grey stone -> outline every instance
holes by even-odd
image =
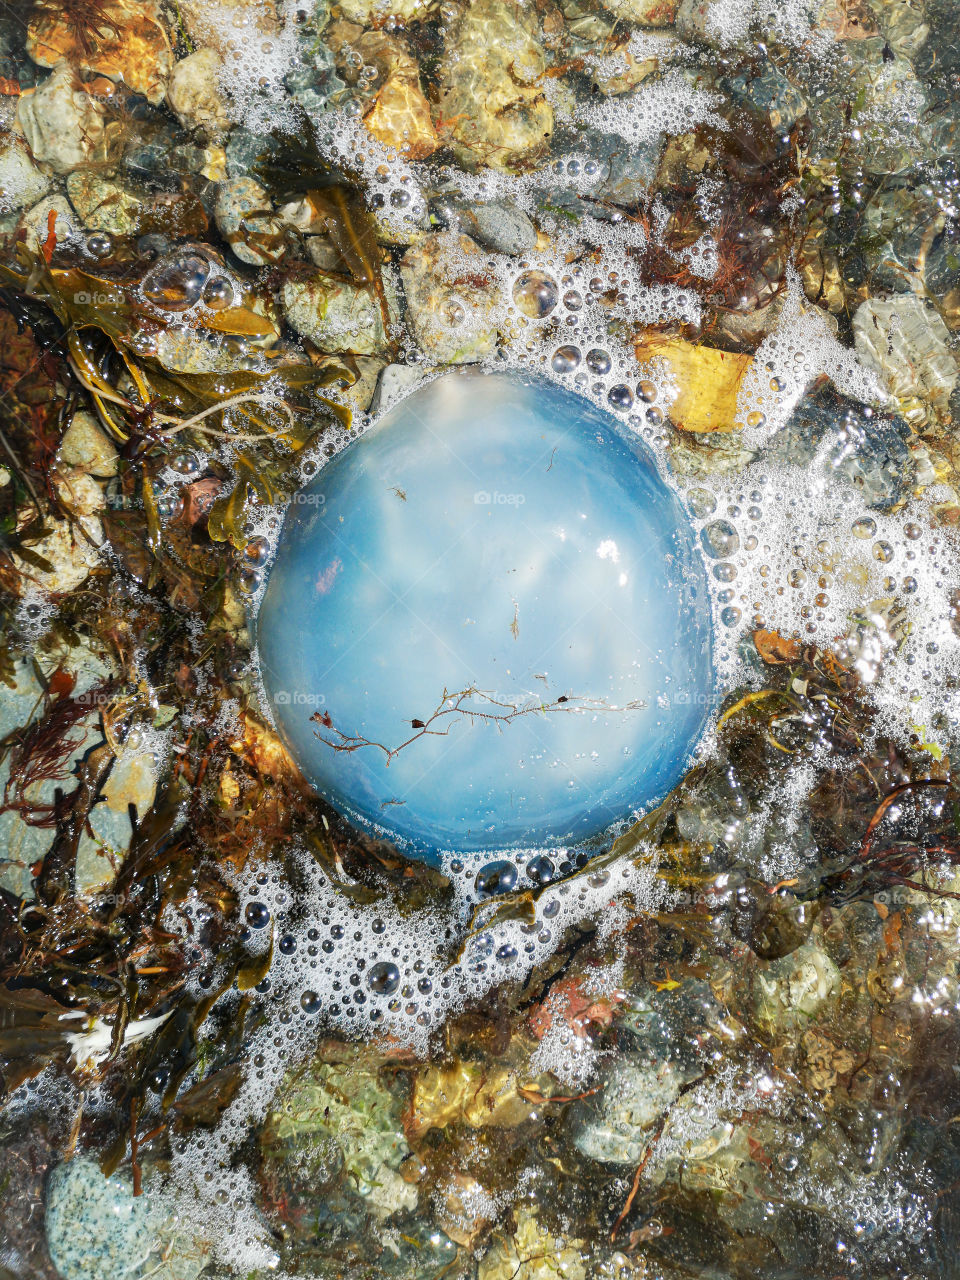
[[[284,76],[284,83],[288,91],[304,108],[310,116],[319,115],[346,86],[336,71],[333,56],[325,46],[318,46],[308,55],[304,56],[303,61]]]
[[[261,265],[280,260],[286,251],[286,243],[281,239],[283,231],[281,220],[275,216],[271,202],[265,190],[255,179],[248,177],[229,178],[219,186],[214,213],[217,226],[237,257],[243,262],[253,265]]]
[[[937,413],[945,410],[958,379],[958,365],[950,349],[951,336],[942,317],[921,298],[911,293],[885,299],[869,298],[857,309],[852,322],[855,347],[860,360],[877,375],[910,423],[920,425]]]
[[[802,399],[785,427],[772,438],[766,449],[766,457],[799,466],[810,466],[816,458],[823,473],[844,478],[858,491],[867,505],[878,510],[888,510],[907,497],[914,481],[915,465],[908,443],[912,433],[904,419],[875,412],[840,396],[830,389],[824,389]]]
[[[651,1131],[659,1119],[677,1099],[685,1082],[692,1077],[688,1070],[672,1060],[622,1057],[615,1062],[608,1073],[597,1103],[592,1099],[578,1110],[573,1129],[573,1144],[581,1154],[600,1162],[637,1166],[644,1157],[651,1139]]]
[[[537,241],[537,230],[526,214],[507,202],[491,202],[468,205],[463,210],[463,230],[482,246],[492,251],[509,255],[516,255],[534,248]]]
[[[21,96],[18,102],[17,117],[35,161],[48,164],[58,173],[65,174],[90,162],[104,138],[104,107],[90,95],[81,91],[74,72],[67,63],[63,61],[33,94]]]
[[[46,1230],[50,1255],[64,1280],[112,1280],[135,1273],[150,1255],[155,1229],[150,1203],[146,1196],[134,1197],[129,1178],[120,1172],[107,1180],[93,1161],[79,1158],[59,1165],[50,1176],[47,1189]]]
[[[349,352],[360,355],[373,355],[383,350],[387,339],[378,301],[374,291],[318,274],[308,279],[288,281],[283,288],[282,298],[285,316],[290,325],[322,350],[328,352]],[[397,310],[396,297],[389,283],[385,282],[390,312],[395,315]]]
[[[428,372],[421,364],[412,365],[393,363],[385,366],[381,371],[370,406],[370,413],[379,414],[409,394],[423,381]]]
[[[788,133],[800,118],[806,114],[808,104],[800,92],[774,65],[767,63],[758,74],[742,73],[734,77],[721,80],[720,85],[736,102],[740,103],[767,122],[771,129],[779,133]]]
[[[115,181],[104,177],[88,169],[80,169],[67,176],[66,186],[70,202],[87,229],[122,236],[134,235],[138,227],[143,198],[138,192],[131,191]]]
[[[225,143],[225,149],[228,178],[256,177],[255,169],[258,162],[274,148],[276,144],[268,135],[253,132],[243,127],[237,127],[231,131]]]
[[[50,180],[41,170],[34,160],[24,140],[11,133],[0,142],[0,212],[9,212],[34,204],[49,188]]]

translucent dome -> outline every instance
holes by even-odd
[[[439,851],[495,850],[581,840],[661,795],[680,778],[705,721],[714,689],[710,611],[704,568],[684,511],[642,446],[614,418],[550,383],[516,374],[458,373],[444,376],[400,402],[330,462],[290,507],[257,621],[261,673],[275,722],[307,778],[333,805],[362,826],[398,840],[407,852],[433,861]]]

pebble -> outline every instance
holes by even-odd
[[[553,109],[543,91],[542,78],[547,68],[532,12],[503,0],[476,0],[458,22],[444,58],[440,112],[449,124],[449,142],[462,161],[508,171],[530,165],[544,153],[553,130]]]
[[[343,15],[347,20],[366,26],[382,23],[388,16],[398,18],[404,23],[424,21],[434,13],[437,7],[437,0],[341,0],[339,7]]]
[[[452,232],[440,232],[425,236],[404,254],[400,269],[406,298],[408,323],[424,353],[431,362],[441,365],[476,362],[493,353],[498,339],[496,311],[500,301],[494,282],[485,276],[480,249],[469,237]],[[471,279],[463,259],[478,258],[475,275]]]
[[[94,414],[87,410],[79,410],[74,415],[61,441],[57,456],[60,464],[96,477],[105,478],[118,474],[118,456],[116,448],[100,426]]]
[[[194,1280],[209,1261],[206,1245],[188,1232],[181,1229],[173,1218],[166,1218],[150,1195],[151,1169],[144,1167],[144,1194],[134,1197],[131,1176],[122,1170],[105,1179],[96,1161],[78,1156],[57,1166],[48,1178],[45,1229],[50,1256],[63,1280],[120,1280],[121,1276],[137,1280]]]
[[[687,39],[692,39],[726,51],[746,48],[749,43],[749,30],[753,12],[753,6],[744,2],[731,5],[724,0],[680,0],[675,20],[677,33]]]
[[[422,365],[391,363],[382,368],[370,406],[370,412],[378,415],[411,393],[424,379],[425,371]]]
[[[56,173],[65,174],[91,162],[105,139],[104,108],[95,98],[81,90],[75,73],[68,64],[62,62],[33,94],[21,96],[18,101],[17,119],[34,159],[38,162],[48,164]]]
[[[643,1157],[650,1140],[649,1130],[676,1099],[688,1076],[684,1069],[668,1059],[630,1059],[625,1057],[617,1060],[609,1071],[599,1104],[592,1106],[587,1103],[577,1110],[574,1122],[573,1144],[582,1155],[601,1162],[637,1166]]]
[[[635,347],[639,363],[651,361],[660,363],[665,367],[678,390],[668,409],[671,420],[680,430],[691,432],[729,432],[738,429],[737,408],[741,385],[754,360],[747,354],[726,352],[689,342],[678,337],[661,341],[641,342]]]
[[[514,1211],[516,1229],[511,1237],[496,1232],[492,1243],[480,1260],[477,1271],[478,1280],[585,1280],[587,1255],[583,1241],[574,1237],[560,1236],[539,1222],[536,1208],[520,1202]]]
[[[604,8],[621,20],[644,27],[671,27],[677,16],[678,0],[601,0]]]
[[[283,308],[288,324],[325,352],[351,352],[358,355],[375,355],[385,348],[387,340],[378,301],[373,291],[319,274],[308,279],[288,281],[283,288]],[[395,294],[385,280],[391,315],[396,315],[397,307]]]
[[[0,145],[0,212],[11,212],[35,203],[49,188],[50,180],[36,164],[24,140],[16,135],[10,134],[5,137]]]
[[[216,225],[239,260],[252,265],[259,265],[279,261],[286,251],[282,222],[276,215],[266,190],[251,177],[230,178],[220,185],[214,210]]]
[[[220,56],[213,48],[203,48],[176,63],[167,93],[168,104],[181,123],[188,128],[199,128],[209,135],[216,136],[228,129],[233,121],[233,112],[221,88],[221,79],[225,68]]]
[[[260,36],[267,38],[278,35],[280,27],[275,0],[177,0],[177,13],[193,45],[199,49],[209,47],[226,57],[235,46],[238,30],[242,28],[246,39],[253,40]]]
[[[809,1025],[809,1021],[825,1002],[836,997],[839,993],[841,981],[839,970],[828,954],[811,942],[806,942],[787,956],[768,962],[759,962],[755,987],[756,1015],[759,1021],[775,1029]]]
[[[768,63],[757,74],[745,72],[739,75],[721,80],[720,85],[732,98],[766,121],[770,129],[778,133],[788,133],[807,110],[807,103],[800,91],[774,66]]]
[[[913,425],[925,424],[929,416],[928,406],[936,413],[944,413],[958,378],[958,366],[949,348],[950,334],[942,317],[915,294],[900,294],[885,300],[870,297],[856,311],[852,323],[855,347],[860,360],[879,377],[905,418]]]
[[[794,465],[810,467],[816,462],[825,475],[843,477],[858,490],[866,504],[873,509],[888,510],[906,498],[914,482],[916,467],[908,442],[910,431],[904,419],[876,413],[825,388],[801,400],[785,427],[770,440],[765,451],[767,457]]]
[[[135,234],[139,225],[143,199],[139,194],[130,191],[117,182],[90,169],[79,169],[67,176],[66,187],[71,204],[87,229],[125,237]]]
[[[429,105],[421,89],[417,75],[396,69],[390,73],[374,99],[373,105],[364,117],[364,125],[371,134],[384,145],[396,148],[408,159],[423,160],[435,152],[440,144],[431,116]]]
[[[328,105],[335,94],[344,89],[345,84],[336,71],[333,55],[324,45],[316,44],[302,51],[300,63],[285,74],[284,83],[288,91],[304,108],[310,116],[319,115]]]
[[[82,832],[77,851],[75,882],[78,893],[87,894],[95,890],[107,888],[115,878],[118,864],[127,852],[133,832],[130,819],[130,804],[134,805],[139,816],[149,813],[156,797],[156,778],[152,755],[141,748],[130,747],[121,750],[111,769],[102,791],[102,801],[93,806],[89,815],[89,829]]]
[[[592,80],[598,91],[606,96],[616,96],[630,92],[660,69],[661,63],[669,54],[677,49],[677,42],[668,34],[650,33],[638,34],[618,46],[615,36],[604,46],[602,53],[587,60]]]
[[[46,243],[49,227],[49,213],[56,213],[54,228],[58,243],[83,235],[83,230],[70,203],[64,195],[56,193],[44,198],[22,215],[18,229],[24,232],[27,243],[32,246],[38,246]]]
[[[79,69],[97,73],[112,81],[120,80],[131,90],[146,97],[151,104],[158,105],[163,99],[173,62],[171,44],[158,7],[153,0],[105,0],[96,39],[85,44],[78,39],[77,25],[55,5],[39,5],[28,27],[26,46],[30,57],[41,66],[51,67],[65,61]]]
[[[537,231],[530,219],[525,213],[506,201],[494,201],[486,203],[476,203],[443,211],[451,229],[460,229],[482,247],[493,252],[514,256],[533,249],[537,242]]]
[[[829,167],[835,163],[839,139],[848,138],[858,163],[872,173],[891,175],[913,168],[919,153],[927,152],[933,133],[933,123],[928,115],[927,93],[908,60],[898,55],[887,56],[892,50],[881,36],[836,45],[836,53],[825,69],[833,82],[812,113],[808,146],[812,161]]]

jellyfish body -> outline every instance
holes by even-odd
[[[714,689],[710,608],[704,569],[687,518],[644,447],[607,414],[551,383],[514,374],[447,374],[399,403],[326,465],[290,508],[257,619],[259,660],[266,696],[279,730],[306,777],[333,806],[362,826],[396,840],[412,855],[434,862],[441,851],[494,850],[581,841],[663,794],[681,777],[707,716]]]

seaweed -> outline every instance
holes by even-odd
[[[382,275],[381,250],[377,240],[377,224],[361,193],[323,158],[313,124],[304,113],[295,135],[278,129],[273,131],[274,147],[259,159],[254,171],[277,201],[305,198],[331,240],[339,258],[339,264],[354,283],[373,292],[379,304],[385,335],[391,332],[389,310]]]

